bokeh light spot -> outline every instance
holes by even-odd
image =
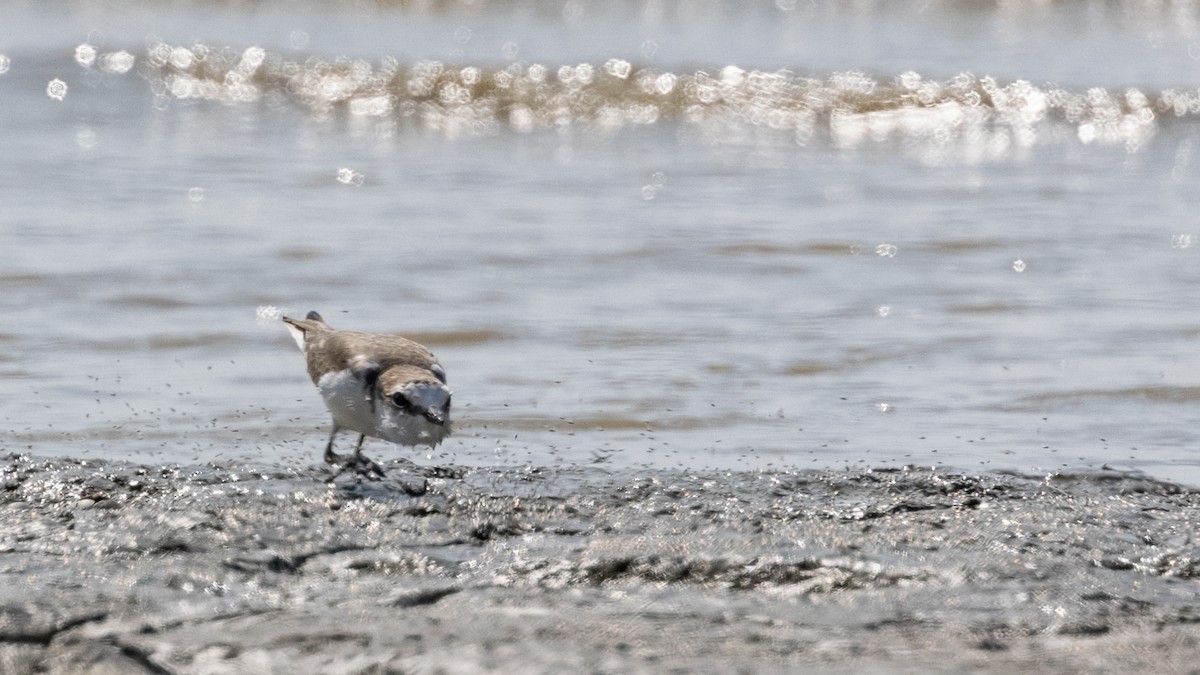
[[[68,87],[66,83],[60,79],[56,78],[48,83],[46,92],[49,97],[55,100],[60,101],[64,100],[65,96],[67,95]]]
[[[289,46],[293,49],[300,50],[305,48],[309,45],[310,37],[308,33],[299,29],[295,29],[289,35]]]
[[[344,167],[338,169],[336,178],[338,182],[347,185],[361,186],[365,180],[364,175],[349,168]]]
[[[135,56],[126,51],[121,50],[116,52],[106,53],[100,57],[100,68],[106,72],[116,74],[123,74],[131,70],[135,62]]]
[[[91,67],[95,62],[97,55],[97,51],[94,46],[84,43],[76,47],[74,54],[74,58],[77,63],[84,67]]]

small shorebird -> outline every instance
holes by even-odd
[[[282,317],[291,335],[306,357],[308,373],[320,392],[333,418],[333,427],[324,455],[325,462],[353,469],[360,474],[384,476],[378,464],[362,455],[361,447],[366,435],[409,446],[424,445],[434,447],[451,433],[451,391],[447,388],[444,370],[430,351],[418,343],[396,335],[334,330],[313,310],[302,320]],[[341,429],[360,433],[354,456],[350,459],[333,453],[334,438]]]

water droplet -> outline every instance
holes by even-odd
[[[890,258],[895,256],[898,251],[898,247],[891,244],[884,243],[878,245],[875,249],[876,254],[881,257],[886,257]]]
[[[77,63],[84,67],[91,67],[96,60],[97,52],[94,46],[85,43],[77,46],[75,50],[74,57]]]
[[[283,311],[276,307],[271,305],[261,305],[256,310],[256,320],[258,324],[263,325],[279,320],[282,317]]]
[[[6,55],[0,54],[0,74],[4,74],[8,72],[11,62],[10,58]]]
[[[467,44],[472,39],[472,31],[469,27],[464,25],[455,29],[454,34],[454,38],[457,43],[463,45]]]
[[[514,41],[506,41],[501,48],[501,54],[507,59],[511,61],[515,60],[519,54],[520,48],[518,43]]]
[[[199,203],[204,199],[205,193],[204,189],[199,187],[194,187],[188,190],[188,199],[193,203]]]
[[[648,59],[653,57],[658,52],[658,46],[656,42],[652,40],[647,40],[642,43],[640,49],[642,56]]]
[[[894,406],[886,402],[880,402],[876,404],[876,408],[881,412],[891,412],[895,410]]]
[[[1018,259],[1013,262],[1012,267],[1014,271],[1018,273],[1022,273],[1026,268],[1026,264],[1022,259]]]
[[[661,189],[666,183],[666,176],[664,172],[660,171],[654,172],[651,176],[651,185]]]
[[[643,199],[647,201],[653,200],[656,196],[659,188],[653,185],[646,185],[642,187],[641,192]]]
[[[66,83],[59,79],[55,78],[48,83],[46,92],[49,97],[56,100],[61,101],[65,98],[68,90],[68,87]]]
[[[1189,234],[1177,234],[1172,236],[1171,241],[1171,247],[1175,249],[1185,249],[1190,247],[1196,242],[1193,236]]]
[[[886,317],[890,316],[892,312],[892,307],[884,305],[877,308],[877,312],[878,316],[882,317]]]

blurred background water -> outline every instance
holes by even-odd
[[[1120,466],[1200,485],[1200,355],[1197,119],[1200,114],[1200,9],[1192,2],[813,2],[627,1],[193,2],[6,3],[0,31],[0,450],[153,462],[318,462],[329,419],[276,315],[320,310],[335,327],[400,332],[430,344],[448,370],[459,414],[458,434],[435,451],[374,447],[373,456],[484,464],[678,466],[700,469],[922,465],[1043,472]]]

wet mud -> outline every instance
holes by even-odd
[[[926,470],[613,473],[594,468],[489,468],[389,463],[387,479],[371,482],[332,476],[323,466],[284,469],[250,465],[156,466],[10,455],[0,462],[0,672],[240,673],[511,672],[794,672],[1130,671],[1195,672],[1200,645],[1200,547],[1194,534],[1200,494],[1178,486],[1118,472],[1044,476],[957,474]]]

